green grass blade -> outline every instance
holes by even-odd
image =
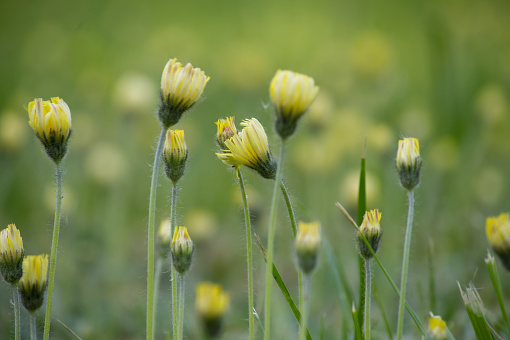
[[[388,337],[388,339],[393,340],[393,338],[390,325],[389,324],[386,313],[385,314],[384,306],[380,297],[378,293],[377,286],[375,281],[372,282],[373,294],[377,303],[383,319],[385,327]]]
[[[365,160],[366,138],[365,139],[365,143],[364,145],[361,159],[360,170],[359,188],[358,195],[357,220],[357,224],[361,225],[364,215],[366,211],[366,181]],[[358,323],[362,324],[364,319],[364,315],[365,293],[364,285],[365,279],[365,274],[364,261],[358,253],[359,282],[359,312],[358,314],[360,318]]]
[[[493,338],[491,331],[487,322],[484,315],[484,309],[482,301],[476,289],[471,282],[464,292],[457,281],[459,288],[460,292],[465,305],[466,310],[476,336],[478,340],[492,340]]]
[[[494,291],[496,295],[499,306],[505,323],[508,331],[508,335],[510,336],[510,324],[504,302],[504,299],[500,279],[495,259],[489,252],[485,261],[490,276]]]
[[[354,325],[355,332],[355,336],[354,339],[357,340],[363,340],[363,337],[360,324],[359,321],[359,315],[356,309],[354,302],[352,305],[352,314]]]

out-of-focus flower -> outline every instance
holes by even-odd
[[[181,226],[176,228],[174,234],[171,246],[171,250],[174,268],[181,274],[184,274],[190,268],[194,246],[192,241],[189,235],[186,227]]]
[[[9,151],[13,152],[18,150],[25,144],[27,137],[26,123],[24,119],[14,112],[9,111],[5,111],[0,114],[0,148]]]
[[[206,85],[210,78],[199,68],[195,68],[189,63],[184,66],[175,58],[168,61],[163,72],[161,82],[161,105],[159,111],[159,117],[163,126],[167,128],[177,123],[185,111],[189,109],[195,104],[202,94]]]
[[[398,151],[396,161],[396,166],[400,177],[401,185],[408,190],[413,190],[419,184],[422,161],[419,150],[419,141],[415,138],[404,138],[403,140],[399,140],[398,147]]]
[[[316,266],[317,258],[321,243],[320,226],[319,222],[305,223],[300,221],[298,224],[298,228],[295,243],[296,252],[300,269],[306,274],[311,273]]]
[[[237,134],[237,130],[234,121],[235,117],[231,116],[233,117],[228,117],[224,119],[220,119],[215,123],[217,126],[217,142],[221,149],[228,149],[224,142]]]
[[[163,153],[165,164],[165,171],[168,177],[174,184],[181,178],[184,173],[186,163],[188,156],[188,151],[183,130],[174,130],[168,129],[166,136]]]
[[[164,219],[163,221],[162,219],[157,235],[157,245],[158,253],[161,258],[165,258],[169,252],[170,250],[170,242],[172,237],[171,232],[171,223],[169,219]]]
[[[44,300],[44,294],[48,284],[48,255],[44,254],[43,255],[33,256],[27,256],[23,262],[23,275],[18,284],[19,286],[22,302],[24,306],[28,311],[33,312],[40,308]]]
[[[446,324],[442,319],[441,316],[437,316],[430,313],[429,322],[428,332],[430,337],[434,340],[443,340],[447,339],[447,335]]]
[[[377,209],[365,212],[362,223],[359,229],[359,232],[357,237],[358,241],[358,249],[362,257],[366,260],[370,260],[373,256],[371,252],[362,238],[361,234],[363,234],[370,244],[374,252],[377,253],[381,238],[382,234],[382,231],[379,223],[382,215]]]
[[[238,168],[244,165],[257,171],[263,178],[270,179],[275,179],[277,164],[273,159],[269,148],[267,136],[263,127],[257,119],[253,118],[244,121],[240,124],[244,127],[240,133],[225,141],[227,149],[220,153],[216,153],[219,159],[225,164],[234,166]]]
[[[229,307],[230,298],[228,294],[222,291],[222,289],[220,285],[208,282],[202,282],[196,286],[196,300],[195,305],[197,313],[203,321],[205,332],[212,338],[216,337],[220,334],[222,323],[222,319]]]
[[[288,138],[294,133],[298,119],[304,114],[316,96],[319,89],[315,84],[314,79],[305,75],[286,70],[278,70],[272,80],[270,87],[270,95],[275,108],[277,118],[276,123],[276,132],[284,139]]]
[[[488,240],[495,253],[499,256],[507,270],[510,270],[510,213],[503,213],[496,217],[490,217],[486,219],[486,232]]]
[[[23,272],[23,263],[24,253],[23,242],[19,231],[14,224],[9,224],[7,228],[3,229],[0,233],[0,269],[5,281],[11,284],[17,283],[22,276]]]
[[[28,104],[29,124],[33,129],[45,148],[47,153],[54,162],[59,163],[65,155],[67,151],[68,140],[72,131],[71,113],[67,104],[60,98],[54,97],[49,101],[44,101],[40,98],[38,98]]]

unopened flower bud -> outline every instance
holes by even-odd
[[[367,211],[365,214],[357,236],[358,245],[358,249],[362,257],[366,260],[373,258],[373,255],[363,239],[361,235],[362,233],[368,241],[375,254],[379,247],[380,242],[382,233],[379,222],[382,214],[376,208],[375,210]]]
[[[447,336],[446,323],[442,320],[441,316],[436,316],[431,313],[430,312],[429,322],[428,333],[431,339],[436,340],[446,340]]]
[[[28,311],[33,312],[40,308],[44,300],[44,296],[48,283],[48,255],[44,254],[45,255],[31,256],[27,256],[23,262],[23,275],[18,284],[21,296],[21,299],[24,306]]]
[[[222,319],[229,306],[229,295],[223,291],[220,285],[215,284],[208,282],[202,282],[196,286],[196,302],[195,304],[197,313],[203,321],[205,331],[209,337],[214,338],[220,335],[222,324]]]
[[[420,181],[420,173],[422,162],[422,160],[420,156],[418,139],[414,138],[405,138],[399,141],[398,146],[398,151],[396,161],[396,166],[399,174],[401,185],[408,190],[412,190],[417,187]]]
[[[222,150],[227,150],[228,148],[224,142],[237,134],[237,130],[234,121],[234,116],[223,119],[219,119],[215,124],[217,125],[217,142],[219,146]]]
[[[158,254],[161,258],[165,258],[168,254],[170,250],[170,243],[172,235],[171,234],[171,224],[169,219],[165,219],[161,222],[157,235],[157,250]]]
[[[67,104],[61,98],[55,97],[48,101],[44,101],[40,98],[38,98],[28,104],[29,124],[36,133],[36,135],[43,145],[48,155],[54,162],[59,163],[67,152],[68,140],[72,131],[71,113]]]
[[[503,263],[506,269],[510,271],[510,215],[507,213],[503,213],[496,217],[490,217],[486,219],[486,232],[488,240],[495,253],[497,254]]]
[[[0,232],[0,270],[6,282],[13,284],[17,283],[23,275],[23,265],[24,253],[23,242],[19,231],[14,224],[9,224],[8,227]]]
[[[161,82],[161,105],[159,111],[159,117],[163,126],[167,128],[177,123],[180,119],[183,113],[189,109],[195,104],[202,94],[206,84],[210,78],[199,68],[195,68],[189,63],[184,66],[174,58],[168,61],[163,72]]]
[[[300,269],[306,274],[310,274],[316,266],[317,259],[321,241],[320,228],[320,224],[316,222],[309,223],[299,222],[295,243],[295,248]]]
[[[173,130],[169,129],[167,133],[164,146],[163,155],[165,163],[165,171],[167,176],[174,184],[183,176],[188,156],[188,151],[185,140],[184,131],[182,130]]]
[[[171,250],[173,263],[174,267],[181,275],[187,272],[191,265],[194,246],[192,241],[187,231],[186,227],[181,226],[175,230],[171,246]]]
[[[316,96],[319,89],[314,83],[314,79],[305,75],[285,70],[278,70],[272,80],[270,87],[270,95],[275,108],[277,118],[276,121],[276,132],[284,139],[292,135],[295,131],[298,119],[304,114]]]

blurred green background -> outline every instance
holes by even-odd
[[[502,0],[442,1],[257,1],[193,0],[186,2],[154,1],[2,1],[0,11],[0,227],[14,223],[20,228],[27,254],[49,253],[54,212],[54,168],[28,124],[26,105],[36,97],[61,96],[71,108],[73,124],[70,151],[64,162],[64,205],[52,318],[61,320],[84,339],[141,339],[145,338],[147,215],[151,167],[159,125],[156,117],[161,73],[167,60],[174,57],[204,70],[211,78],[200,101],[175,127],[184,130],[190,154],[188,169],[180,183],[178,217],[196,243],[194,263],[188,277],[185,333],[188,339],[202,339],[193,306],[195,284],[205,279],[219,283],[231,294],[231,309],[225,319],[224,339],[242,339],[248,336],[244,227],[240,197],[234,173],[215,157],[215,120],[235,114],[237,123],[254,116],[264,124],[272,145],[276,145],[268,87],[276,69],[288,69],[312,76],[320,87],[319,95],[288,144],[284,173],[300,220],[319,220],[352,289],[357,292],[357,261],[353,228],[333,205],[339,200],[354,216],[360,156],[367,135],[368,207],[382,210],[383,241],[379,254],[395,281],[399,281],[407,205],[405,193],[399,186],[394,164],[398,139],[406,135],[419,138],[423,160],[422,185],[418,188],[408,298],[424,322],[430,310],[442,315],[458,339],[474,339],[457,286],[473,279],[496,323],[499,312],[483,261],[488,245],[485,236],[485,218],[510,210],[510,93],[510,2]],[[321,316],[325,314],[325,339],[342,339],[343,329],[339,295],[325,252],[314,275],[310,325],[312,336],[317,340]],[[255,230],[265,243],[272,182],[245,170]],[[291,234],[282,200],[277,231],[275,262],[294,297],[297,293]],[[273,289],[274,339],[297,339],[297,323],[277,287]],[[158,340],[170,329],[169,271],[163,273],[156,330]],[[14,337],[9,285],[2,283],[0,288],[0,339]],[[395,333],[398,299],[376,266],[373,274]],[[256,308],[262,315],[265,270],[261,255],[254,247]],[[169,215],[170,182],[161,175],[157,201],[157,224]],[[435,307],[429,303],[427,250],[432,242],[436,290]],[[373,339],[386,337],[381,317],[373,302]],[[55,321],[51,329],[53,339],[73,338]],[[408,315],[405,330],[412,339],[419,336]],[[510,275],[502,271],[503,292],[510,292]],[[23,323],[28,326],[27,313],[22,312]],[[40,323],[45,312],[38,311]]]

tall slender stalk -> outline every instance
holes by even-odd
[[[264,338],[264,340],[270,340],[270,311],[271,299],[272,277],[273,260],[274,242],[276,219],[276,214],[278,199],[278,188],[281,181],[283,170],[284,148],[285,141],[282,137],[281,141],[279,157],[272,200],[270,220],[268,230],[268,254],[266,270],[265,308]]]
[[[177,272],[172,264],[171,266],[171,281],[172,303],[172,329],[174,338],[177,334],[178,312],[177,286]],[[177,200],[177,183],[173,183],[172,189],[171,202],[170,222],[171,224],[171,239],[173,236],[175,231],[177,218],[176,210]],[[170,255],[171,261],[173,260]]]
[[[158,297],[160,282],[161,275],[163,264],[163,259],[159,257],[156,260],[156,265],[154,281],[154,291],[153,318],[153,335],[155,332],[157,320],[156,319],[158,301]]]
[[[408,213],[404,247],[403,262],[402,266],[401,285],[400,292],[399,311],[398,316],[397,335],[397,339],[400,340],[402,338],[405,302],[406,290],[410,252],[412,229],[413,218],[414,212],[414,191],[409,189],[408,194]]]
[[[48,282],[48,291],[46,309],[44,331],[43,340],[49,340],[51,314],[53,293],[57,255],[57,251],[59,234],[62,202],[62,167],[61,162],[56,162],[56,204],[53,234],[50,258],[49,277]]]
[[[305,340],[307,332],[307,324],[310,305],[311,283],[311,275],[304,275],[303,286],[304,290],[303,299],[301,310],[301,315],[299,335],[299,340]]]
[[[155,219],[157,186],[159,174],[159,169],[162,151],[166,133],[166,128],[162,127],[155,154],[151,183],[149,207],[148,226],[148,251],[147,260],[148,264],[147,271],[147,295],[146,326],[146,340],[152,340],[153,338],[154,299],[154,243]]]
[[[37,340],[37,330],[36,317],[35,312],[31,312],[29,313],[30,317],[30,339],[33,340]]]
[[[20,340],[20,301],[19,288],[17,284],[17,283],[13,285],[13,303],[15,318],[15,338],[16,340]]]
[[[253,274],[252,251],[252,235],[250,216],[248,201],[243,178],[240,170],[238,167],[237,172],[237,176],[239,180],[243,202],[246,231],[247,253],[248,281],[248,289],[249,317],[249,330],[250,340],[254,340],[254,309],[253,286]]]
[[[370,260],[365,260],[365,301],[364,326],[364,330],[365,340],[371,340],[370,331],[371,327],[370,326],[370,319],[371,297],[371,265]]]
[[[173,339],[175,340],[182,340],[183,338],[183,316],[184,312],[185,296],[185,275],[183,274],[178,274],[179,282],[179,299],[178,303],[179,303],[178,320],[177,337]]]

